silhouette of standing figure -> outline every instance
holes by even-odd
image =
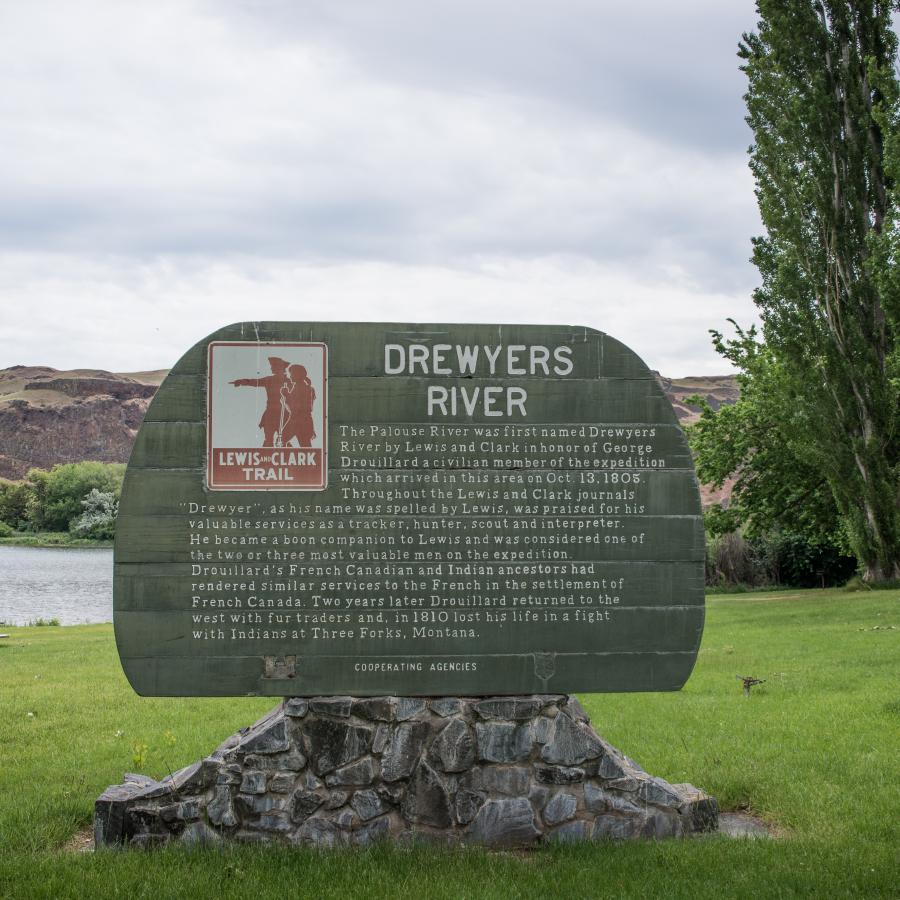
[[[296,439],[300,447],[309,447],[316,435],[312,417],[313,406],[316,398],[316,393],[305,367],[295,363],[288,370],[288,380],[281,389],[281,395],[286,404],[289,415],[285,417],[281,433],[281,444],[286,447],[291,439]]]
[[[286,373],[289,366],[288,362],[275,356],[267,358],[273,374],[262,378],[243,378],[229,382],[234,386],[244,386],[261,387],[265,389],[267,402],[258,425],[263,431],[264,438],[263,447],[276,447],[276,438],[280,440],[280,432],[283,425],[282,416],[282,387],[289,382]]]

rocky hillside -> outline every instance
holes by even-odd
[[[109,462],[127,461],[133,441],[150,401],[167,371],[120,374],[99,370],[60,371],[49,367],[14,366],[0,371],[0,477],[19,479],[32,467],[49,468],[58,463],[94,460]]]
[[[92,460],[111,462],[127,461],[133,441],[152,396],[166,374],[166,370],[134,373],[113,373],[103,370],[81,370],[61,371],[47,367],[14,366],[0,371],[0,477],[19,480],[32,467],[49,468],[58,463]],[[658,375],[660,382],[673,404],[680,421],[686,423],[694,420],[698,412],[684,404],[684,399],[694,394],[703,395],[714,408],[734,402],[739,395],[734,376],[703,376],[673,379]]]

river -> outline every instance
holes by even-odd
[[[0,546],[0,622],[15,625],[24,625],[33,620],[57,618],[62,625],[69,625],[112,621],[112,593],[113,571],[112,549],[67,549]]]

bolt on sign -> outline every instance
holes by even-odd
[[[181,358],[155,394],[135,443],[124,481],[115,548],[114,623],[120,658],[132,686],[142,695],[453,695],[678,690],[693,670],[703,628],[704,536],[697,480],[685,438],[658,381],[636,354],[604,333],[580,327],[505,325],[432,325],[256,322],[231,325],[200,341]]]

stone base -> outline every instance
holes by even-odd
[[[673,785],[650,775],[598,736],[577,700],[560,694],[493,698],[329,697],[288,699],[250,728],[230,737],[208,757],[159,782],[141,775],[126,775],[123,784],[109,787],[95,804],[95,846],[128,845],[142,847],[176,841],[189,844],[237,841],[325,847],[367,845],[375,841],[473,843],[499,848],[524,847],[547,841],[677,837],[717,829],[717,800],[688,784]]]

